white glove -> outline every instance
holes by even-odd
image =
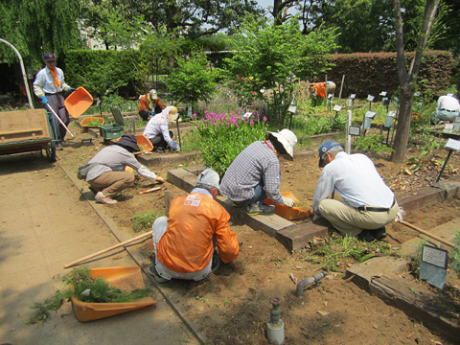
[[[284,205],[288,207],[293,207],[295,205],[295,201],[293,199],[289,198],[283,197],[283,200],[282,205]]]

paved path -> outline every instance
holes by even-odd
[[[64,264],[118,243],[107,226],[80,194],[78,190],[59,167],[50,164],[36,152],[0,157],[0,343],[21,344],[151,344],[200,344],[197,340],[153,286],[148,278],[144,277],[147,286],[153,289],[152,298],[158,301],[156,308],[149,307],[113,317],[82,324],[73,315],[71,304],[67,302],[56,312],[52,312],[49,320],[43,324],[27,325],[28,320],[33,314],[32,305],[53,296],[56,290],[65,288],[59,277],[69,271],[62,268]],[[136,262],[122,249],[103,259],[92,262],[90,267],[136,266]]]

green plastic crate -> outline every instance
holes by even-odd
[[[120,138],[124,133],[124,120],[122,115],[119,109],[115,107],[113,107],[110,109],[116,122],[116,123],[108,125],[105,125],[99,126],[100,134],[105,140],[116,139]]]

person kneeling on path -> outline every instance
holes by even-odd
[[[231,164],[224,174],[220,188],[223,195],[232,200],[234,207],[239,207],[246,206],[247,215],[270,214],[274,212],[275,206],[271,205],[267,205],[263,203],[267,196],[275,203],[284,205],[289,207],[293,207],[295,203],[293,199],[282,196],[279,190],[280,180],[280,166],[278,157],[283,155],[286,159],[293,160],[293,149],[297,142],[297,139],[294,133],[288,129],[284,129],[279,132],[266,132],[266,141],[257,141],[251,144],[240,153]]]
[[[96,201],[106,204],[115,204],[118,202],[112,198],[133,184],[135,177],[131,172],[125,171],[126,165],[137,171],[139,175],[152,182],[158,182],[163,183],[164,179],[140,164],[132,153],[140,151],[135,135],[131,134],[125,134],[113,145],[105,147],[92,158],[88,163],[96,165],[86,173],[86,180],[97,193],[95,197]]]
[[[152,89],[146,94],[140,97],[139,106],[139,116],[145,121],[147,121],[150,115],[154,115],[160,113],[165,107],[158,96],[156,90]]]
[[[173,151],[179,151],[180,149],[179,145],[172,139],[173,133],[169,130],[170,118],[175,118],[177,114],[177,108],[173,106],[168,106],[160,113],[151,118],[148,123],[144,130],[143,135],[147,137],[150,140],[154,147],[153,151],[155,152],[164,153],[165,149],[169,146]]]
[[[348,155],[337,142],[330,140],[321,144],[318,150],[319,156],[319,168],[324,167],[314,193],[312,208],[315,213],[315,217],[321,216],[327,219],[332,225],[337,230],[344,236],[357,237],[361,240],[370,242],[375,239],[380,240],[386,238],[385,226],[400,216],[402,220],[403,211],[399,206],[392,191],[386,185],[377,171],[373,162],[365,155],[360,153]],[[335,190],[344,200],[327,199]]]
[[[449,95],[440,96],[437,102],[437,108],[435,112],[431,114],[432,119],[432,123],[434,123],[434,118],[436,115],[436,123],[439,123],[441,121],[447,122],[447,121],[451,122],[455,122],[456,117],[460,116],[460,104],[458,100],[454,97],[449,94]]]
[[[228,221],[231,215],[214,199],[219,191],[219,175],[211,169],[205,169],[198,177],[195,188],[186,196],[179,196],[172,201],[169,212],[169,218],[163,217],[156,219],[153,225],[153,240],[155,257],[148,270],[149,274],[153,276],[157,282],[162,283],[173,279],[181,279],[198,281],[206,278],[220,262],[229,263],[237,258],[239,251],[239,245],[236,234],[231,231]],[[217,244],[218,253],[214,250]]]

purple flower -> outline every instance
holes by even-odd
[[[263,119],[264,123],[265,122],[267,121],[267,117],[264,116]]]

